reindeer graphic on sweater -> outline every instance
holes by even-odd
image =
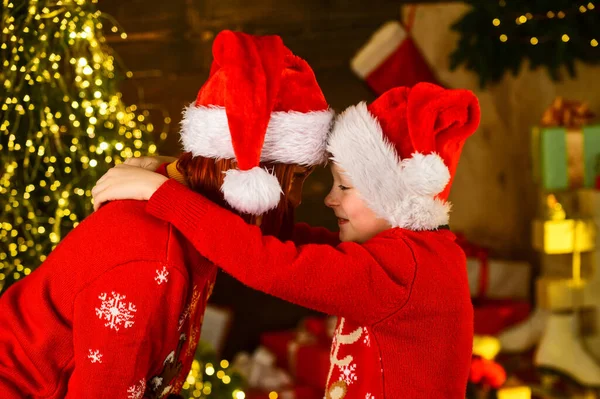
[[[333,340],[330,357],[330,368],[327,383],[327,387],[325,399],[348,399],[361,398],[377,399],[381,396],[379,377],[381,370],[374,370],[364,367],[368,364],[372,365],[375,358],[379,363],[379,356],[371,341],[369,328],[355,325],[344,318],[340,318]]]

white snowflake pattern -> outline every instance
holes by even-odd
[[[102,355],[99,350],[95,350],[89,349],[89,353],[88,357],[91,361],[91,363],[102,363]]]
[[[154,278],[156,282],[160,285],[163,283],[167,283],[168,281],[169,272],[167,270],[165,266],[163,266],[162,270],[156,270],[156,277]]]
[[[370,393],[367,393],[365,397],[365,399],[375,399],[375,396]]]
[[[100,308],[95,308],[96,315],[102,320],[106,320],[107,322],[105,326],[118,331],[122,325],[126,328],[133,326],[134,322],[133,320],[134,314],[137,310],[135,306],[130,302],[126,304],[124,301],[127,296],[116,293],[112,291],[110,299],[106,293],[102,293],[98,298],[102,301]]]
[[[363,343],[367,345],[366,346],[370,347],[370,336],[367,329],[365,328],[363,328],[363,330],[365,333],[364,340],[363,338]]]
[[[348,385],[350,385],[357,380],[356,369],[356,365],[354,364],[350,364],[346,366],[340,366],[341,378],[341,380],[345,382]]]
[[[142,379],[137,383],[128,388],[127,393],[128,394],[127,399],[142,399],[145,391],[145,386],[146,384],[145,379]]]

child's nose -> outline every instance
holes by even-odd
[[[331,192],[325,197],[324,202],[327,207],[334,207],[340,203],[332,192]]]

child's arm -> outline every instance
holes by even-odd
[[[297,223],[294,227],[291,239],[298,245],[308,244],[309,243],[335,245],[339,245],[339,234],[332,232],[325,228],[321,227],[313,227],[305,223]],[[177,169],[175,162],[177,158],[163,157],[142,157],[140,158],[130,158],[125,161],[125,164],[141,167],[145,169],[154,171],[159,174],[175,180],[183,184],[185,178]]]
[[[251,287],[300,305],[330,314],[349,317],[362,323],[373,323],[387,316],[404,304],[408,297],[415,273],[415,263],[411,250],[403,240],[395,238],[390,249],[389,238],[378,238],[364,245],[348,242],[335,247],[327,245],[314,245],[297,246],[292,242],[282,242],[271,236],[263,236],[258,227],[248,225],[238,216],[214,204],[200,195],[169,179],[156,191],[147,204],[147,210],[155,216],[172,223],[189,239],[199,252],[237,279]],[[402,270],[386,270],[382,265],[382,257],[387,258],[388,262],[404,263]]]
[[[160,284],[155,279],[154,270],[163,270],[163,263],[151,261],[136,261],[121,265],[104,274],[77,295],[73,308],[73,335],[74,367],[69,384],[68,399],[128,398],[141,398],[146,387],[151,384],[150,377],[160,374],[165,358],[171,350],[177,349],[177,328],[178,318],[185,302],[184,278],[175,268],[170,268],[166,279]],[[163,381],[163,390],[170,381]]]

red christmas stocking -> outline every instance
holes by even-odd
[[[383,25],[357,53],[351,62],[351,68],[360,78],[365,80],[368,85],[375,93],[380,94],[394,87],[401,86],[411,87],[420,82],[427,82],[439,84],[432,71],[407,30],[398,21],[390,21]]]

